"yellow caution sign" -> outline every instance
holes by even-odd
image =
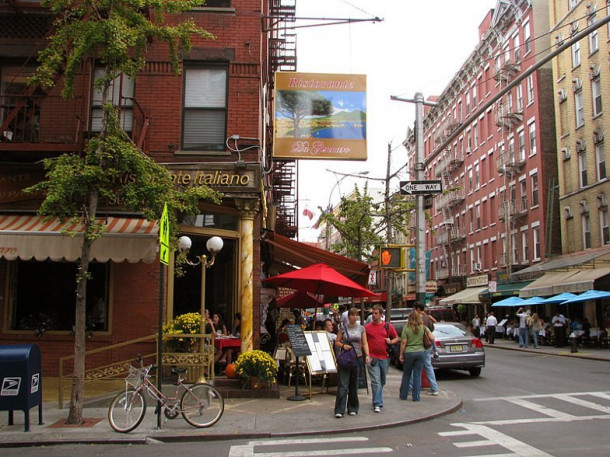
[[[160,253],[160,262],[166,265],[170,264],[169,263],[170,252],[169,237],[169,221],[167,203],[165,203],[163,211],[161,218],[159,222],[159,231]]]

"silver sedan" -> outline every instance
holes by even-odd
[[[434,333],[435,337],[436,353],[432,360],[435,369],[450,369],[467,370],[471,376],[479,376],[482,368],[485,364],[485,354],[482,342],[468,331],[465,326],[459,323],[454,323],[440,322],[435,325]]]

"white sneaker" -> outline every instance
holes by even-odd
[[[437,396],[439,395],[439,391],[430,391],[428,394],[432,396]]]
[[[358,413],[352,411],[352,412],[347,413],[351,416],[354,416]]]
[[[375,406],[373,410],[375,413],[379,413],[381,412],[381,408],[379,406]]]
[[[336,413],[335,416],[337,418],[342,418],[343,416],[344,415],[340,413]]]

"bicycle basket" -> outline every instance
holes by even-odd
[[[140,369],[130,366],[129,369],[129,373],[125,379],[125,382],[135,388],[138,388],[146,377],[147,373],[145,369]]]

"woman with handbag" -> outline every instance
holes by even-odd
[[[338,371],[337,377],[338,381],[337,393],[334,410],[335,418],[342,418],[345,413],[347,407],[348,414],[353,416],[357,414],[359,409],[358,388],[358,381],[359,369],[358,358],[364,355],[365,363],[369,363],[369,351],[364,327],[358,323],[359,311],[357,308],[351,308],[348,313],[348,324],[339,326],[339,332],[336,339],[335,344],[340,351],[337,357]]]
[[[409,389],[409,382],[413,374],[412,398],[414,402],[420,401],[421,381],[421,375],[426,356],[426,346],[433,344],[434,339],[434,335],[423,323],[421,315],[415,310],[409,314],[408,321],[402,331],[400,349],[400,360],[403,364],[403,371],[400,389],[400,400],[407,400]]]

